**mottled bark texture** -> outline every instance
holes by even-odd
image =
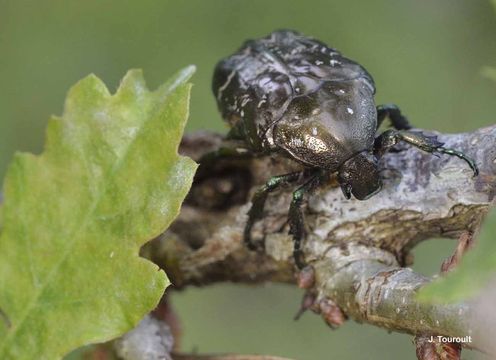
[[[417,290],[431,280],[407,268],[412,261],[409,251],[421,241],[434,237],[458,238],[463,232],[476,232],[496,193],[496,125],[470,133],[451,135],[437,134],[445,146],[460,150],[475,159],[481,174],[475,178],[466,163],[456,157],[444,155],[437,157],[406,145],[399,145],[396,151],[385,155],[381,162],[384,186],[382,191],[367,201],[346,200],[333,179],[308,197],[306,208],[307,237],[303,247],[306,261],[315,269],[315,280],[301,279],[315,300],[313,310],[328,317],[329,302],[338,306],[347,317],[388,329],[422,336],[439,335],[464,337],[477,331],[473,307],[469,304],[420,304],[415,297]],[[166,269],[176,288],[194,285],[200,286],[222,281],[258,283],[266,281],[296,283],[292,254],[292,242],[286,220],[292,188],[271,193],[266,205],[264,218],[254,227],[253,238],[258,241],[265,240],[265,251],[251,252],[243,245],[242,234],[250,204],[250,194],[272,175],[287,173],[299,166],[281,156],[260,156],[255,158],[229,158],[204,164],[199,170],[192,190],[178,218],[169,231],[143,249],[144,254]],[[221,146],[222,140],[219,135],[200,133],[185,137],[180,151],[197,160],[204,154]],[[485,348],[475,336],[471,347]],[[338,322],[345,317],[334,315]]]

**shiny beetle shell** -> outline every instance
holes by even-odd
[[[289,30],[275,31],[265,38],[246,41],[236,53],[220,61],[216,67],[213,80],[213,91],[223,117],[231,127],[230,137],[244,140],[253,152],[269,152],[282,149],[292,158],[306,165],[334,171],[348,159],[373,145],[377,124],[377,114],[373,97],[375,90],[373,79],[362,66],[342,55],[336,50],[319,41]]]

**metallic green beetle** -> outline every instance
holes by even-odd
[[[273,177],[255,194],[244,233],[245,241],[250,248],[256,248],[251,239],[251,230],[254,223],[262,217],[264,204],[268,194],[281,185],[301,181],[302,185],[294,191],[289,213],[290,232],[294,239],[294,255],[296,264],[300,269],[304,264],[301,252],[301,242],[306,234],[301,206],[304,194],[318,186],[327,175],[335,173],[345,197],[349,199],[351,195],[360,200],[365,200],[380,191],[382,184],[377,161],[386,151],[402,140],[429,153],[443,153],[456,156],[466,161],[477,176],[478,172],[475,162],[457,150],[445,148],[434,136],[427,136],[417,131],[411,131],[411,126],[396,105],[384,105],[376,107],[374,102],[375,86],[371,75],[359,64],[345,57],[336,50],[319,41],[290,30],[280,30],[260,39],[246,41],[236,53],[220,61],[215,68],[212,88],[222,115],[231,127],[230,138],[244,141],[251,153],[282,154],[304,165],[308,169],[302,173],[292,173]],[[390,118],[393,127],[376,137],[377,129],[386,117]]]

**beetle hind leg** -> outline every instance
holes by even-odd
[[[252,199],[252,205],[248,213],[248,219],[244,229],[244,243],[252,250],[256,250],[257,246],[252,242],[251,231],[255,222],[263,218],[263,211],[268,194],[281,186],[292,183],[300,179],[302,175],[302,172],[295,172],[287,174],[271,177],[262,187],[257,190]]]
[[[387,151],[400,141],[403,141],[422,150],[436,155],[439,153],[455,156],[465,161],[471,168],[475,177],[480,173],[474,160],[457,150],[444,147],[442,142],[438,141],[436,136],[429,136],[416,131],[407,131],[387,130],[375,139],[374,152],[379,158]]]

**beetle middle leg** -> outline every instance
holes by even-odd
[[[474,176],[478,176],[479,172],[478,168],[474,160],[457,150],[444,147],[442,142],[438,141],[436,136],[429,136],[416,131],[407,131],[387,130],[375,139],[374,152],[376,156],[380,157],[392,147],[400,141],[403,141],[422,150],[433,154],[442,153],[458,157],[466,162],[474,172]]]
[[[261,188],[257,190],[252,199],[252,205],[248,213],[248,219],[244,229],[244,242],[251,250],[255,250],[257,248],[251,238],[251,230],[255,222],[263,218],[263,212],[266,200],[269,193],[277,189],[278,187],[295,182],[299,180],[303,174],[302,172],[295,172],[287,174],[271,177]]]
[[[304,195],[319,186],[323,177],[321,173],[319,172],[294,191],[288,217],[289,219],[290,229],[289,233],[293,236],[294,245],[293,254],[296,266],[300,269],[304,268],[306,264],[303,259],[303,255],[301,249],[301,243],[305,236],[305,228],[303,212],[301,207]]]
[[[385,104],[377,106],[377,128],[379,128],[382,123],[387,116],[389,118],[393,127],[398,130],[408,130],[412,128],[412,127],[408,120],[401,112],[398,106],[393,104]]]

